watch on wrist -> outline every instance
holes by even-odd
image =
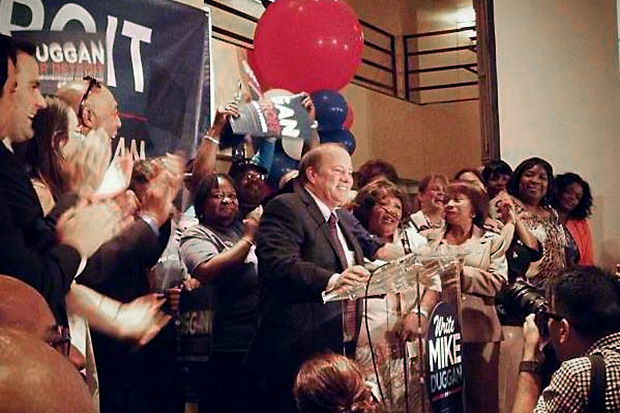
[[[519,367],[519,372],[527,372],[532,373],[538,375],[540,374],[541,363],[537,361],[521,361]]]

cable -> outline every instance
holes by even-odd
[[[403,365],[404,385],[405,409],[406,412],[409,413],[409,388],[408,384],[409,380],[407,353],[407,348],[404,342],[402,348]],[[399,226],[402,234],[401,239],[405,255],[409,255],[412,251],[410,242],[407,234],[401,219]],[[402,314],[402,306],[399,301],[399,306]],[[417,297],[419,297],[419,283],[418,286],[418,292]],[[419,306],[420,299],[418,299],[418,308]]]
[[[385,398],[382,389],[380,377],[376,362],[370,331],[368,319],[368,294],[370,282],[375,271],[372,271],[366,283],[364,297],[364,310],[365,326],[368,339],[369,351],[370,349],[373,368],[377,381],[377,385],[381,398],[382,403],[385,405]]]

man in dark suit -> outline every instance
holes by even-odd
[[[0,143],[0,244],[0,272],[22,279],[41,293],[52,307],[57,307],[62,303],[71,283],[78,272],[81,260],[90,257],[101,244],[113,236],[123,217],[104,205],[87,206],[74,210],[70,217],[66,215],[55,230],[49,230],[49,237],[56,244],[44,251],[38,251],[28,245],[30,239],[20,226],[30,214],[42,214],[33,188],[22,167],[15,169],[16,161],[10,149],[13,140],[7,138]],[[16,142],[32,138],[32,116],[44,105],[38,89],[38,66],[34,57],[20,53],[12,40],[0,34],[0,139],[15,132]],[[35,202],[25,204],[24,209],[27,213],[15,213],[12,192],[26,199],[32,198]],[[26,93],[21,95],[18,86],[18,77]],[[35,237],[39,243],[45,237]]]
[[[296,412],[292,391],[293,381],[301,363],[315,355],[326,352],[350,353],[354,351],[357,329],[355,315],[351,326],[351,313],[343,317],[343,302],[322,303],[322,291],[356,285],[366,282],[369,272],[360,265],[363,259],[360,247],[348,228],[338,224],[334,216],[337,208],[345,202],[353,182],[351,157],[340,145],[326,144],[309,151],[302,159],[300,165],[301,180],[294,192],[276,197],[267,206],[262,218],[257,237],[260,288],[259,325],[256,338],[251,347],[248,359],[251,367],[255,367],[266,387],[266,399],[269,411]]]

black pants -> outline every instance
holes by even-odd
[[[205,377],[200,395],[199,408],[200,413],[213,413],[224,412],[228,413],[257,411],[257,394],[254,384],[250,379],[244,363],[245,352],[223,352],[213,351],[207,365]]]

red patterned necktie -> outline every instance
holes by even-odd
[[[356,337],[357,319],[357,313],[356,315],[357,308],[355,300],[344,300],[342,309],[343,313],[343,334],[345,342],[351,341]],[[332,213],[328,221],[329,232],[336,250],[338,256],[345,270],[348,266],[348,263],[345,252],[339,237],[338,236],[337,225],[338,219],[334,212]]]

